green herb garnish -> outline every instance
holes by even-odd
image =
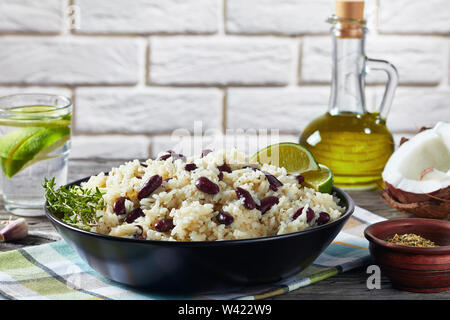
[[[98,220],[101,216],[97,216],[97,210],[103,210],[105,206],[103,194],[98,188],[94,189],[85,189],[79,186],[72,186],[70,187],[62,186],[55,190],[55,177],[49,180],[46,178],[43,184],[48,209],[51,213],[65,222],[83,229],[87,229],[98,224]]]

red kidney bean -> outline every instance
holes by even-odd
[[[145,163],[140,163],[140,165],[146,168],[149,166]]]
[[[202,177],[198,178],[195,184],[197,188],[198,189],[203,192],[209,194],[217,194],[219,191],[219,186],[207,178],[205,177]]]
[[[230,167],[225,163],[223,165],[216,167],[220,170],[218,171],[224,172],[231,173],[232,171]]]
[[[230,213],[220,210],[217,216],[217,218],[218,222],[227,226],[234,222],[234,218]]]
[[[300,175],[297,175],[296,178],[299,184],[302,184],[303,183],[305,179],[304,176]]]
[[[140,200],[147,197],[159,187],[161,186],[162,182],[162,177],[158,175],[154,175],[147,181],[138,193],[138,199]]]
[[[135,226],[139,229],[140,229],[140,230],[134,233],[133,236],[134,239],[142,240],[146,239],[143,236],[143,230],[142,226],[138,225]]]
[[[308,207],[308,208],[306,212],[307,222],[308,223],[313,220],[313,219],[315,215],[314,210]],[[300,216],[302,214],[304,207],[301,207],[296,211],[292,217],[292,220],[294,220]]]
[[[303,207],[299,209],[294,213],[294,214],[291,219],[294,220],[298,218],[302,213]]]
[[[186,161],[186,157],[184,155],[180,154],[177,153],[172,150],[168,150],[166,154],[159,157],[158,160],[166,160],[171,157],[174,161],[178,159],[183,159],[181,160]]]
[[[128,197],[120,197],[116,199],[113,205],[113,212],[117,215],[122,215],[126,213],[125,202],[126,200],[130,200],[129,199]]]
[[[163,155],[158,158],[158,160],[166,160],[171,157],[174,153],[174,151],[170,150],[165,151],[168,153],[164,155]]]
[[[314,218],[315,217],[315,213],[314,210],[309,207],[308,208],[306,213],[307,217],[307,223],[311,222]]]
[[[205,157],[206,155],[212,152],[212,150],[208,149],[204,149],[206,150],[203,150],[201,154],[201,158]]]
[[[274,176],[267,172],[263,171],[270,185],[270,189],[274,190],[272,191],[277,191],[279,187],[283,186],[283,184]]]
[[[190,164],[186,164],[184,168],[187,171],[192,171],[198,168],[197,167],[194,163],[188,163]]]
[[[222,181],[223,179],[223,173],[221,170],[218,175],[219,181]]]
[[[263,214],[270,210],[272,206],[279,203],[279,199],[277,197],[273,196],[270,196],[265,198],[260,201],[261,205],[257,208],[261,211],[261,214]]]
[[[330,215],[328,213],[324,212],[320,212],[319,215],[319,216],[316,221],[317,226],[318,225],[322,225],[328,223],[330,219]]]
[[[124,220],[124,222],[128,223],[132,223],[133,222],[138,218],[145,215],[142,210],[141,208],[137,208],[127,214]]]
[[[238,197],[239,198],[244,200],[244,207],[250,210],[252,210],[256,208],[256,204],[251,195],[248,191],[242,188],[238,187],[235,191]]]
[[[161,156],[157,159],[162,161],[166,160],[171,157],[171,154],[166,154]]]
[[[173,178],[171,177],[169,177],[165,179],[164,178],[163,182],[167,182]]]
[[[162,219],[156,222],[154,226],[155,230],[159,232],[165,232],[169,231],[174,228],[173,219],[169,219],[171,218],[167,219]]]

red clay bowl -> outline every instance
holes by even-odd
[[[369,248],[373,259],[381,268],[383,273],[392,281],[393,286],[399,289],[414,292],[442,292],[450,289],[450,221],[441,221],[432,219],[414,218],[400,218],[376,223],[366,228],[364,234],[370,243]],[[396,234],[413,233],[419,235],[436,243],[440,247],[417,247],[398,245],[390,243],[384,240]]]

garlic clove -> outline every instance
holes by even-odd
[[[24,218],[20,218],[13,221],[12,221],[2,229],[0,231],[0,242],[4,242],[22,239],[23,238],[27,236],[28,232],[28,225],[25,219]]]

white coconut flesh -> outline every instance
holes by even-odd
[[[382,174],[383,180],[387,182],[396,188],[408,192],[421,194],[426,193],[430,193],[450,186],[450,123],[439,122],[434,128],[423,131],[401,145],[389,159]]]

